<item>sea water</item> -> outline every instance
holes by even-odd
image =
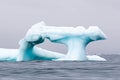
[[[104,62],[105,61],[87,62],[89,61],[84,62],[74,61],[37,61],[19,62],[0,62],[0,80],[120,80],[120,55],[101,55],[108,60]]]

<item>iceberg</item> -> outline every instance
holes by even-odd
[[[24,38],[19,41],[19,45],[20,45],[19,49],[0,49],[0,52],[3,52],[0,55],[0,61],[23,61],[40,60],[44,60],[61,61],[105,61],[107,60],[97,55],[87,55],[85,49],[87,45],[91,42],[100,40],[104,40],[106,39],[106,35],[101,31],[99,27],[95,26],[91,26],[87,29],[81,26],[73,27],[65,27],[47,26],[43,21],[41,22],[36,24],[31,27],[26,34]],[[68,47],[68,52],[65,54],[51,51],[44,49],[41,48],[36,46],[37,45],[43,43],[45,39],[47,39],[51,41],[52,43],[56,43],[63,44]]]

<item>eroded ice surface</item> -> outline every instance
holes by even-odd
[[[40,22],[32,26],[28,31],[24,38],[20,40],[19,45],[20,45],[19,49],[11,50],[0,49],[0,51],[4,52],[6,54],[0,55],[0,60],[6,60],[11,61],[9,60],[22,61],[39,60],[65,60],[69,61],[73,60],[78,61],[85,61],[89,60],[96,61],[105,61],[105,59],[101,57],[96,55],[88,56],[87,55],[85,49],[88,44],[93,41],[102,40],[106,39],[106,37],[104,33],[98,28],[100,27],[95,26],[91,26],[87,29],[81,26],[73,27],[62,27],[50,26],[46,26],[44,22]],[[44,42],[45,39],[47,39],[54,43],[58,43],[63,44],[68,47],[68,53],[67,51],[66,55],[61,53],[49,51],[38,47],[36,45]]]

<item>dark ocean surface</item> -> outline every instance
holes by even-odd
[[[0,80],[120,80],[120,55],[102,55],[103,57],[107,59],[107,61],[105,62],[86,62],[70,61],[72,62],[64,61],[38,61],[20,62],[0,62]]]

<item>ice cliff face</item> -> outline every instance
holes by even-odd
[[[19,49],[15,51],[15,49],[13,52],[15,56],[14,57],[12,56],[10,57],[9,55],[9,59],[8,61],[15,59],[13,60],[18,61],[22,61],[39,60],[68,60],[85,61],[89,60],[96,61],[105,61],[105,59],[96,55],[88,56],[87,55],[85,49],[88,44],[93,41],[102,40],[106,39],[106,37],[104,33],[98,28],[100,27],[95,26],[91,26],[87,29],[81,26],[73,27],[62,27],[50,26],[46,26],[44,22],[40,22],[32,26],[28,31],[24,38],[19,41],[19,45],[20,45]],[[65,54],[67,55],[56,52],[49,51],[38,47],[36,45],[44,42],[45,39],[47,39],[54,43],[58,43],[63,44],[68,47],[68,52]],[[8,53],[10,51],[6,50],[2,51],[6,53],[7,53],[4,57],[4,59],[6,59],[5,57],[8,57],[7,55]],[[0,55],[0,60],[3,60],[3,54],[1,57]]]

